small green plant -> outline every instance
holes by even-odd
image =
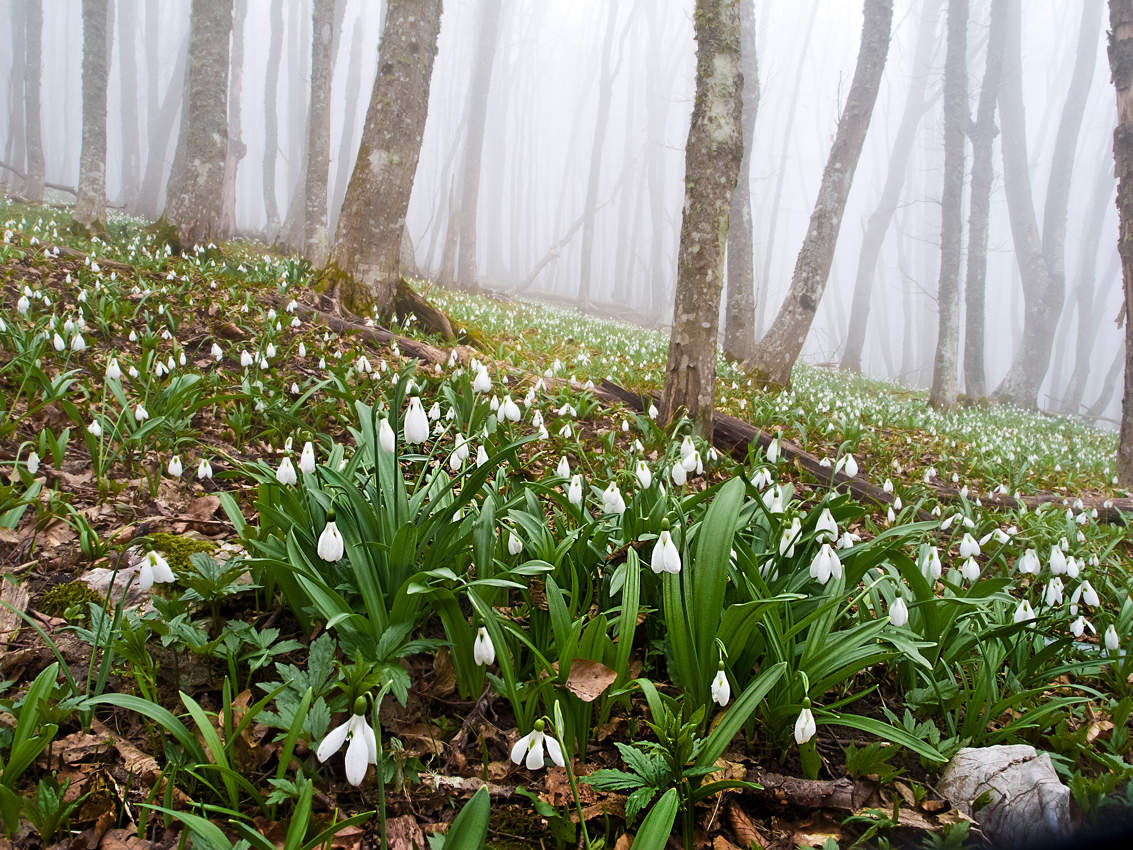
[[[60,785],[54,772],[51,776],[39,779],[36,796],[25,800],[23,814],[37,831],[44,845],[50,844],[59,831],[69,829],[70,816],[82,803],[89,794],[80,795],[68,803],[63,799],[72,781],[66,777]]]

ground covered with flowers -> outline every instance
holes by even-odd
[[[1114,436],[1078,422],[983,406],[936,414],[916,392],[800,366],[790,393],[763,394],[733,364],[721,363],[721,407],[766,432],[745,451],[724,450],[692,435],[687,423],[660,428],[650,401],[665,356],[663,335],[548,308],[424,288],[478,347],[329,315],[304,262],[238,243],[175,255],[141,221],[114,220],[100,239],[76,232],[64,211],[0,202],[0,570],[0,846],[121,847],[449,847],[727,848],[978,843],[978,830],[933,786],[941,768],[961,747],[1024,742],[1050,754],[1084,826],[1132,806],[1130,541],[1111,471]],[[636,404],[612,403],[605,380],[630,390]]]

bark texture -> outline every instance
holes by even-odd
[[[308,123],[307,162],[305,185],[305,201],[304,254],[315,268],[325,265],[329,250],[329,240],[327,228],[327,194],[329,170],[330,128],[330,102],[334,57],[333,49],[336,39],[335,0],[314,0],[312,34],[312,66]]]
[[[284,32],[283,0],[270,0],[270,27],[267,35],[269,42],[263,105],[265,147],[262,168],[263,194],[266,219],[266,234],[269,241],[275,238],[280,228],[280,216],[277,194],[276,167],[279,149],[278,134],[278,91]]]
[[[108,0],[83,0],[82,9],[83,31],[82,84],[82,141],[77,201],[74,210],[74,217],[80,224],[91,225],[104,219],[106,206],[107,98],[109,61],[108,17]]]
[[[138,193],[141,170],[140,140],[142,131],[139,116],[139,80],[137,64],[137,46],[138,24],[142,17],[141,5],[135,0],[116,0],[114,16],[118,48],[120,101],[122,133],[122,172],[120,205],[132,204]]]
[[[960,293],[959,274],[962,256],[962,200],[965,177],[965,132],[969,118],[967,99],[967,28],[969,13],[968,0],[950,0],[948,10],[948,26],[944,88],[944,178],[941,199],[941,259],[938,289],[938,333],[929,403],[935,407],[946,408],[954,406],[958,395],[958,361],[960,318]]]
[[[341,304],[363,316],[375,309],[382,317],[391,314],[400,272],[400,247],[426,120],[430,85],[442,9],[441,0],[389,0],[376,75],[354,170],[347,191],[325,274],[327,284],[337,287]]]
[[[0,185],[15,193],[22,193],[25,176],[25,72],[26,6],[18,3],[9,5],[11,65],[8,80],[8,101],[12,106],[9,113],[3,160],[11,165],[11,169],[1,171]]]
[[[913,73],[903,108],[901,121],[892,146],[886,179],[878,205],[867,221],[860,253],[852,298],[846,346],[841,363],[843,369],[860,372],[871,304],[873,285],[878,259],[902,193],[919,126],[928,106],[928,87],[942,0],[925,0],[919,22],[913,60]]]
[[[741,0],[741,64],[743,76],[743,114],[742,118],[743,150],[738,181],[732,196],[727,246],[727,287],[723,351],[726,356],[738,362],[747,362],[754,354],[756,328],[755,312],[753,230],[750,187],[751,171],[751,156],[760,95],[755,30],[756,22],[754,0]]]
[[[738,177],[743,150],[740,0],[697,0],[695,18],[697,49],[696,93],[686,145],[685,187],[674,312],[660,413],[663,422],[670,422],[684,410],[702,434],[711,435],[720,302],[731,199]]]
[[[1117,205],[1119,213],[1119,251],[1121,255],[1125,311],[1125,349],[1124,388],[1117,460],[1117,476],[1124,487],[1133,487],[1133,320],[1129,317],[1133,307],[1133,0],[1109,0],[1110,23],[1109,60],[1116,93],[1118,120],[1114,135],[1114,156],[1118,182]]]
[[[26,56],[24,75],[25,91],[24,105],[25,115],[26,157],[27,162],[24,194],[29,201],[42,201],[45,181],[45,162],[42,141],[41,99],[42,67],[42,41],[43,13],[41,0],[32,0],[27,3],[26,14],[25,46]]]
[[[756,348],[752,366],[766,384],[783,387],[789,386],[791,370],[801,351],[828,280],[844,210],[870,121],[888,51],[893,11],[892,0],[866,0],[860,48],[854,75],[826,166],[806,237],[797,259],[790,289],[776,318]]]
[[[228,103],[228,134],[223,177],[223,193],[220,232],[227,237],[236,232],[236,177],[239,164],[246,154],[247,147],[243,140],[242,113],[244,48],[245,31],[249,12],[248,0],[235,0],[230,63],[230,73]]]
[[[222,186],[227,145],[227,112],[229,49],[233,15],[233,0],[192,0],[190,42],[185,97],[174,172],[171,178],[165,216],[176,229],[182,248],[203,244],[220,237]]]

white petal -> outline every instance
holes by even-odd
[[[565,760],[559,742],[551,736],[544,736],[544,743],[551,761],[556,765],[560,767],[565,767]]]
[[[518,765],[523,763],[525,755],[530,745],[535,732],[533,731],[522,737],[513,745],[510,755],[512,762]]]
[[[316,752],[318,761],[322,763],[340,750],[346,739],[349,727],[349,720],[332,729],[324,738],[320,744]]]
[[[364,779],[369,762],[369,753],[365,735],[357,729],[351,736],[345,758],[346,776],[351,785],[358,786]]]

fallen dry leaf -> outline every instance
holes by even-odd
[[[104,734],[88,734],[80,731],[69,735],[59,740],[53,744],[53,753],[65,764],[77,764],[95,753],[101,752],[114,745],[108,731]]]
[[[586,659],[575,659],[571,665],[571,671],[565,684],[566,689],[585,702],[594,702],[617,678],[617,673],[602,663]]]
[[[403,815],[387,821],[386,828],[390,850],[427,850],[428,845],[419,824],[411,815]]]
[[[0,605],[0,649],[6,648],[11,639],[18,633],[22,620],[18,612],[22,612],[26,609],[29,598],[29,592],[26,584],[22,583],[16,584],[9,581],[6,574],[0,581],[0,599],[7,605]]]
[[[728,813],[728,819],[734,835],[743,847],[748,848],[751,843],[762,844],[762,837],[751,819],[736,802],[732,801],[729,806]]]
[[[191,501],[186,511],[186,515],[192,519],[201,521],[211,519],[220,505],[219,497],[209,494]]]

